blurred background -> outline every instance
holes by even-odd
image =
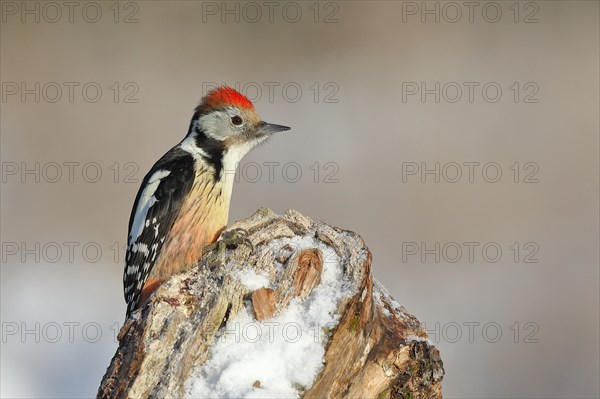
[[[93,397],[117,345],[115,337],[124,319],[122,276],[129,213],[142,177],[162,154],[184,137],[193,109],[205,91],[225,82],[249,96],[265,121],[293,126],[247,156],[239,166],[229,221],[246,217],[263,205],[281,213],[288,208],[361,234],[373,253],[373,272],[399,302],[424,323],[445,364],[444,395],[449,398],[595,398],[599,396],[599,2],[587,1],[476,2],[165,2],[40,2],[2,1],[1,32],[1,294],[1,397]]]

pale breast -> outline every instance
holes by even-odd
[[[150,279],[165,279],[173,275],[189,269],[195,265],[200,258],[205,247],[209,244],[215,242],[227,222],[230,198],[224,193],[221,182],[215,182],[208,173],[203,173],[197,177],[187,198],[182,205],[177,218],[174,223],[170,233],[164,243],[160,254],[150,274]]]

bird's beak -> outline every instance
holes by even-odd
[[[257,129],[257,133],[269,135],[278,132],[290,130],[291,128],[286,126],[268,123],[263,121],[261,121],[258,125]]]

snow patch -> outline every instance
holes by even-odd
[[[383,311],[384,315],[389,317],[391,314],[390,312],[383,302],[382,297],[389,304],[396,313],[402,317],[406,317],[405,316],[402,310],[402,306],[396,301],[382,284],[378,281],[374,279],[373,282],[374,290],[374,294],[373,296],[377,304]]]
[[[279,252],[283,246],[290,245],[296,250],[310,248],[322,249],[324,262],[321,282],[305,300],[295,298],[281,313],[270,319],[259,322],[253,318],[250,302],[236,317],[229,320],[209,351],[210,358],[206,363],[194,371],[186,384],[186,398],[297,398],[301,388],[309,388],[322,368],[327,338],[325,332],[337,326],[340,317],[335,314],[337,305],[342,298],[353,295],[344,279],[342,266],[336,252],[310,236],[277,239],[269,244],[269,249]],[[250,288],[269,285],[266,277],[247,270],[239,273],[242,283]]]
[[[247,288],[252,291],[256,290],[260,288],[268,288],[270,284],[268,277],[262,274],[257,274],[254,270],[250,269],[245,269],[237,271],[237,276],[242,284]]]
[[[421,337],[412,335],[406,338],[406,343],[409,344],[416,341],[417,342],[424,342],[428,344],[429,345],[433,346],[433,345],[432,341],[428,338]]]

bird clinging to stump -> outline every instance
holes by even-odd
[[[227,223],[236,166],[252,148],[268,139],[273,133],[289,130],[289,127],[267,123],[261,120],[250,100],[230,87],[219,87],[207,93],[195,110],[186,136],[181,142],[172,148],[158,160],[144,178],[135,200],[129,222],[128,244],[123,278],[125,299],[127,303],[127,317],[146,300],[155,289],[167,278],[193,267],[201,256],[204,248],[215,241]]]

